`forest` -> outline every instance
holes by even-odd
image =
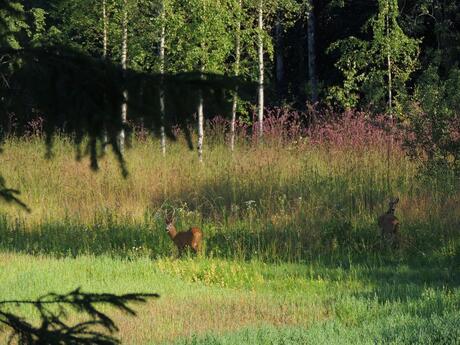
[[[208,345],[253,344],[460,344],[460,83],[460,2],[451,0],[0,0],[0,281],[0,344],[140,344]]]
[[[228,120],[232,147],[237,123],[243,123],[262,134],[265,109],[283,108],[303,113],[305,126],[318,117],[329,121],[332,113],[339,114],[349,111],[363,111],[374,117],[383,115],[396,121],[405,131],[405,141],[412,154],[419,157],[427,155],[435,166],[445,166],[458,171],[459,99],[457,88],[460,82],[458,63],[460,41],[459,6],[456,1],[339,1],[261,0],[245,1],[69,1],[38,1],[14,2],[3,0],[0,27],[2,47],[3,135],[24,131],[24,125],[38,117],[47,117],[49,126],[63,128],[63,123],[73,123],[69,131],[78,131],[84,126],[83,121],[76,123],[75,118],[94,113],[84,122],[94,128],[145,126],[159,135],[163,146],[172,126],[181,125],[188,131],[191,127],[198,128],[198,151],[201,156],[205,121],[220,116]],[[104,94],[105,104],[92,99],[95,93]],[[43,75],[50,76],[54,73],[57,79],[43,83]],[[207,85],[199,90],[192,81],[201,82]],[[60,105],[50,105],[55,98],[61,99]],[[109,119],[113,125],[101,124]],[[124,111],[118,111],[124,101]]]

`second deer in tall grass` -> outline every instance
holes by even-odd
[[[180,257],[186,249],[189,248],[195,253],[201,252],[203,233],[201,229],[197,227],[191,227],[186,231],[178,232],[175,226],[174,221],[174,217],[168,214],[165,218],[166,226],[166,230],[169,236],[176,246],[179,252]]]
[[[381,230],[381,234],[382,240],[387,240],[393,245],[398,245],[399,239],[399,226],[400,224],[398,219],[395,215],[395,208],[399,201],[399,197],[395,199],[390,201],[388,210],[385,214],[381,215],[378,219],[378,224]]]

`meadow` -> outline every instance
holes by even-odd
[[[199,164],[195,152],[188,150],[182,139],[169,143],[166,158],[161,155],[158,141],[143,134],[136,137],[125,156],[130,175],[125,179],[111,153],[101,157],[99,172],[92,172],[86,159],[78,163],[70,140],[64,136],[55,139],[52,160],[45,159],[45,149],[40,135],[6,139],[1,156],[1,172],[8,184],[22,191],[21,198],[33,211],[27,213],[16,205],[0,204],[0,300],[32,299],[49,292],[65,293],[80,286],[84,291],[117,293],[158,292],[161,298],[136,307],[137,317],[115,313],[110,314],[121,330],[118,335],[125,344],[376,344],[460,344],[460,194],[458,178],[448,173],[424,174],[419,162],[408,159],[398,137],[390,137],[384,130],[361,119],[350,118],[308,134],[267,119],[268,132],[263,143],[240,134],[234,153],[230,152],[219,122],[208,123],[204,164]],[[205,235],[204,251],[199,255],[177,258],[175,249],[165,230],[164,211],[175,209],[178,229],[193,225],[201,227]],[[386,211],[388,200],[395,195],[401,199],[395,213],[401,221],[401,241],[397,249],[381,243],[376,217]],[[33,320],[37,317],[28,306],[12,307],[18,313]],[[79,315],[69,315],[70,320],[77,320]]]

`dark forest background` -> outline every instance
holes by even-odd
[[[141,122],[160,136],[174,137],[171,128],[176,125],[183,126],[192,148],[190,129],[196,122],[197,105],[204,103],[204,118],[211,118],[217,115],[230,117],[233,108],[233,119],[251,124],[263,121],[263,110],[255,119],[255,109],[281,107],[308,112],[332,109],[329,114],[340,114],[345,111],[363,110],[370,116],[384,114],[409,129],[412,150],[440,164],[458,169],[459,149],[460,70],[458,64],[460,53],[460,2],[453,0],[377,0],[373,1],[353,0],[215,0],[91,0],[13,1],[1,0],[0,4],[1,132],[3,136],[23,132],[25,124],[41,116],[49,135],[58,128],[75,132],[77,145],[87,133],[96,140],[105,130],[105,142],[114,145],[117,152],[124,149],[117,145],[121,128],[129,132],[128,122]],[[124,102],[130,105],[124,117],[119,115]],[[266,93],[257,97],[256,88]]]

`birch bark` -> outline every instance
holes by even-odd
[[[124,0],[123,16],[122,27],[122,51],[121,62],[123,73],[123,78],[127,77],[126,76],[127,64],[128,42],[128,17],[127,0]],[[123,126],[127,123],[128,101],[128,90],[125,88],[123,91],[123,97],[121,109],[121,120]],[[119,147],[121,152],[123,153],[125,148],[125,131],[126,130],[122,129],[119,134]]]
[[[166,31],[165,24],[165,15],[164,2],[162,2],[161,17],[161,22],[160,45],[159,53],[160,57],[160,73],[162,77],[161,80],[160,93],[159,98],[160,96],[160,108],[161,124],[160,133],[161,137],[160,141],[161,149],[163,156],[166,156],[166,146],[165,123],[165,97],[164,88],[163,77],[165,70],[165,35]]]
[[[264,1],[260,0],[258,8],[258,66],[259,70],[258,91],[258,126],[259,136],[262,137],[263,135],[263,129],[264,107],[264,57],[263,34],[263,9]]]

